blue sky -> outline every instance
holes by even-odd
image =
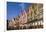
[[[28,6],[32,4],[30,3],[26,3],[14,2],[7,2],[7,19],[10,19],[19,15],[21,10],[23,11],[24,10],[28,7],[30,7]]]

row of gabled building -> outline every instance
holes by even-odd
[[[21,28],[22,30],[25,26],[25,28],[30,28],[28,27],[33,28],[31,27],[35,28],[36,26],[36,28],[40,27],[43,28],[43,8],[43,4],[33,4],[30,6],[25,10],[23,10],[23,13],[21,10],[21,14],[15,18],[14,18],[11,20],[10,21],[8,25],[8,28],[10,28],[14,27],[16,29],[17,26],[19,30]],[[42,26],[38,26],[38,25],[42,25]]]

